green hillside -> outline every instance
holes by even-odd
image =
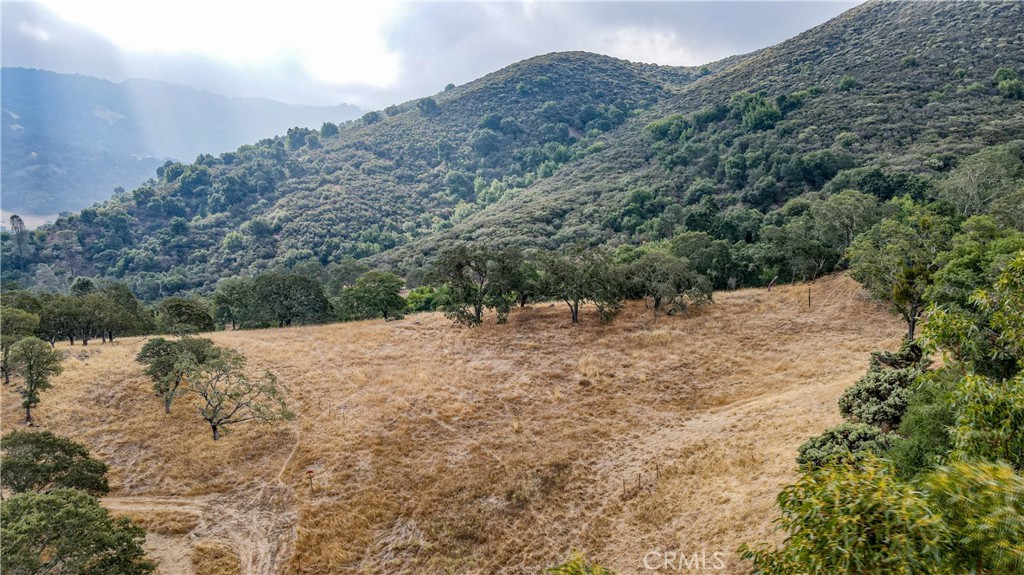
[[[1024,110],[1017,89],[1024,60],[1021,36],[1024,8],[1018,3],[870,3],[771,49],[695,69],[642,65],[585,53],[550,54],[521,62],[463,86],[318,131],[301,129],[218,156],[202,156],[192,165],[169,164],[158,170],[159,183],[130,192],[38,231],[16,265],[4,265],[4,277],[26,284],[67,284],[73,275],[103,275],[125,279],[146,300],[183,291],[209,291],[220,278],[270,269],[323,267],[352,257],[413,275],[443,247],[459,240],[483,240],[496,245],[555,247],[576,243],[617,245],[672,238],[694,230],[728,244],[732,260],[756,259],[767,227],[780,228],[807,208],[783,205],[797,196],[855,188],[883,199],[908,192],[923,197],[967,156],[984,148],[1024,138]],[[807,276],[806,265],[796,255],[779,262],[738,263],[716,283],[742,285]]]
[[[1024,70],[1024,7],[1018,3],[883,3],[866,4],[795,38],[747,58],[721,75],[701,79],[637,117],[604,140],[606,149],[537,184],[515,198],[466,219],[449,230],[387,254],[386,262],[409,262],[458,238],[486,238],[502,243],[555,246],[569,242],[634,242],[669,236],[691,215],[703,218],[707,207],[698,205],[703,197],[711,194],[719,211],[747,207],[766,213],[789,199],[811,191],[856,188],[884,199],[900,193],[925,193],[932,179],[944,177],[962,159],[984,147],[1024,138],[1024,102],[1001,95],[993,78],[998,69]],[[643,217],[628,222],[631,191],[645,187],[653,193],[639,208]]]

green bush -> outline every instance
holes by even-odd
[[[846,389],[839,400],[840,413],[847,419],[880,427],[883,431],[887,432],[897,427],[906,411],[910,393],[909,389],[921,372],[912,368],[881,371],[874,370],[867,373],[854,385]]]
[[[944,385],[936,378],[931,378],[913,391],[909,399],[907,411],[894,435],[891,448],[883,455],[892,462],[900,477],[911,478],[944,462],[952,446],[950,431],[955,422],[955,415],[949,394]]]
[[[742,557],[754,563],[756,573],[765,575],[838,574],[880,575],[938,573],[937,560],[950,538],[947,527],[919,490],[899,480],[885,462],[869,457],[857,462],[846,462],[811,469],[794,484],[785,488],[777,498],[782,514],[777,523],[786,534],[785,542],[779,547],[742,545],[739,550]]]
[[[614,575],[614,572],[609,569],[600,566],[587,560],[582,552],[574,551],[570,559],[563,563],[546,569],[546,573],[553,575]]]
[[[868,452],[880,454],[892,447],[892,436],[881,432],[878,428],[868,424],[845,422],[827,430],[820,435],[810,438],[798,448],[797,463],[805,467],[816,468],[836,459],[854,459]]]

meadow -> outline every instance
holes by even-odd
[[[725,553],[723,574],[749,572],[734,551],[744,541],[778,541],[772,527],[778,488],[796,479],[795,450],[807,437],[841,421],[835,401],[865,371],[871,350],[896,349],[905,328],[847,275],[833,275],[808,284],[715,293],[715,303],[679,316],[656,316],[641,302],[631,302],[612,324],[601,324],[592,308],[582,311],[580,325],[571,325],[565,304],[539,304],[512,311],[508,325],[496,325],[492,316],[476,329],[455,328],[439,313],[417,314],[395,322],[376,321],[208,334],[216,343],[244,352],[253,371],[271,370],[289,387],[295,421],[279,426],[239,425],[216,442],[185,396],[167,416],[135,357],[146,338],[124,338],[113,344],[57,347],[66,353],[65,368],[34,413],[37,426],[81,441],[110,466],[111,492],[104,505],[148,528],[147,547],[163,574],[538,573],[577,550],[620,573],[648,573],[668,554]],[[21,427],[22,414],[12,386],[1,388],[3,431]]]

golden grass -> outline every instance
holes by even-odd
[[[195,575],[242,575],[238,557],[231,548],[221,543],[203,540],[194,545],[192,549],[191,559]]]
[[[132,510],[123,512],[114,510],[113,515],[117,517],[125,517],[148,532],[160,535],[184,535],[194,530],[199,522],[199,517],[191,512],[147,510],[143,511]]]
[[[621,573],[645,572],[641,561],[648,551],[728,553],[726,574],[747,572],[733,552],[742,541],[773,540],[774,497],[782,485],[795,479],[795,449],[809,436],[839,421],[835,399],[865,371],[870,350],[897,348],[903,328],[846,276],[833,276],[813,284],[813,307],[807,308],[807,286],[717,293],[715,304],[683,316],[653,318],[641,303],[632,303],[612,325],[600,325],[592,308],[583,311],[581,325],[571,326],[565,306],[543,304],[514,311],[508,324],[458,330],[437,313],[400,320],[212,334],[216,342],[245,352],[253,369],[270,369],[290,385],[297,421],[278,429],[241,425],[216,443],[185,400],[166,417],[134,358],[142,338],[105,346],[81,361],[73,355],[36,412],[38,424],[81,440],[112,466],[113,495],[130,508],[131,498],[159,497],[180,502],[202,516],[188,537],[230,541],[244,573],[538,573],[576,548]],[[17,397],[6,387],[2,392],[4,428],[18,425]]]

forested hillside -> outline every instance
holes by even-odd
[[[460,240],[482,240],[493,245],[556,248],[577,243],[619,245],[674,239],[686,256],[694,245],[714,245],[725,254],[700,272],[716,278],[716,287],[765,284],[775,276],[785,281],[810,277],[836,266],[850,238],[807,243],[810,209],[836,192],[854,188],[880,201],[903,194],[932,199],[967,159],[984,148],[1024,138],[1022,7],[1019,3],[871,3],[773,48],[696,70],[647,66],[584,53],[553,54],[524,61],[461,87],[366,115],[358,121],[311,130],[298,129],[219,156],[203,155],[193,165],[167,164],[158,170],[158,181],[33,233],[17,255],[5,241],[5,278],[59,288],[79,274],[123,278],[145,300],[188,291],[209,292],[220,278],[275,269],[320,269],[353,257],[402,272],[414,281],[440,249]],[[1014,175],[1022,153],[1017,145],[995,153],[995,163],[975,157],[969,161]],[[1018,206],[1012,198],[991,208],[997,217],[1012,218]]]
[[[184,86],[149,80],[132,79],[119,83],[89,77],[22,68],[2,68],[3,209],[7,213],[50,215],[78,209],[111,197],[115,187],[134,187],[154,176],[154,171],[168,158],[190,161],[203,152],[220,153],[298,125],[318,127],[325,121],[342,121],[357,117],[361,111],[351,104],[332,107],[298,106],[259,98],[230,98]]]

